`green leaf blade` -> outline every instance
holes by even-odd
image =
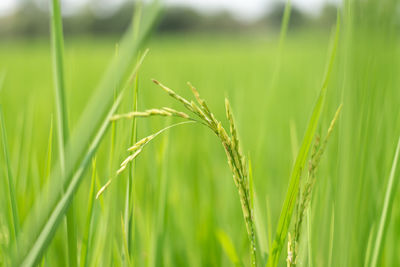
[[[385,195],[384,203],[382,212],[378,228],[377,236],[376,238],[370,266],[373,267],[377,266],[380,256],[382,249],[382,244],[386,234],[388,226],[395,195],[399,179],[395,179],[397,166],[399,165],[400,143],[400,138],[399,138],[389,177],[387,189]]]
[[[123,39],[121,47],[121,54],[118,58],[113,60],[94,94],[87,105],[75,129],[69,139],[65,151],[65,173],[61,172],[60,159],[54,167],[48,183],[43,191],[45,193],[39,195],[25,220],[23,229],[24,237],[18,238],[17,243],[18,250],[13,250],[12,259],[14,265],[31,266],[37,263],[46,250],[70,204],[76,193],[85,171],[90,164],[91,159],[104,135],[109,123],[109,117],[115,112],[116,104],[113,104],[113,99],[115,84],[122,84],[134,62],[137,55],[158,16],[160,10],[159,5],[156,3],[148,6],[138,37],[134,40],[131,26]],[[133,76],[140,64],[135,64]],[[117,91],[118,96],[123,89],[119,87]]]
[[[332,49],[330,58],[327,69],[317,101],[315,105],[309,122],[306,131],[304,138],[296,159],[290,178],[289,186],[281,212],[278,224],[276,236],[269,253],[270,257],[266,265],[270,267],[278,265],[279,257],[282,250],[287,235],[299,188],[300,178],[306,162],[308,153],[310,149],[320,118],[323,106],[325,101],[327,88],[332,70],[337,48],[339,35],[340,23],[339,15],[338,17],[334,45]]]

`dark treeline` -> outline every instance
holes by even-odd
[[[255,32],[263,30],[279,31],[284,9],[284,4],[278,4],[260,18],[251,22],[245,22],[235,19],[230,13],[224,12],[209,14],[204,14],[190,8],[184,7],[172,7],[166,8],[161,16],[156,32],[166,33],[187,32],[233,32],[242,31]],[[98,34],[106,35],[121,34],[126,28],[131,20],[134,7],[132,4],[124,4],[114,11],[107,14],[100,15],[88,6],[75,13],[64,18],[64,30],[66,35],[100,35]],[[41,8],[27,0],[14,14],[0,18],[0,36],[7,37],[35,37],[49,34],[49,27],[48,25],[49,15],[46,9]],[[319,16],[310,16],[302,12],[295,7],[292,7],[290,23],[290,30],[296,30],[303,28],[328,28],[332,26],[336,19],[336,7],[331,5],[326,5],[323,9]]]

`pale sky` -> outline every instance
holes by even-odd
[[[214,12],[224,10],[229,11],[239,18],[247,19],[251,19],[264,14],[267,9],[278,2],[285,2],[285,0],[161,0],[168,5],[182,5],[194,7],[204,12]],[[341,0],[292,0],[292,4],[305,11],[312,14],[316,14],[325,3],[339,3]],[[7,14],[16,9],[17,5],[20,0],[0,0],[0,16]],[[62,0],[63,7],[72,10],[80,7],[86,4],[90,0]],[[92,0],[92,2],[102,5],[112,6],[118,3],[123,2],[127,0]],[[38,2],[45,2],[48,0],[35,0]]]

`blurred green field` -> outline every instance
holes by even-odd
[[[218,118],[225,121],[224,98],[230,98],[244,152],[252,161],[255,189],[259,202],[265,240],[273,238],[288,184],[291,170],[321,85],[328,57],[330,38],[328,33],[299,32],[288,35],[280,54],[278,37],[252,36],[165,35],[153,37],[147,45],[150,51],[139,72],[139,110],[169,106],[181,108],[150,81],[155,78],[184,96],[191,97],[186,81],[196,86]],[[398,35],[389,29],[351,32],[345,24],[339,43],[339,48],[318,133],[324,136],[337,107],[343,102],[342,113],[319,168],[311,206],[308,238],[301,245],[299,266],[363,266],[368,249],[375,238],[392,161],[400,131],[400,77],[398,73],[400,56]],[[147,147],[137,159],[134,181],[134,227],[133,260],[136,266],[232,266],[215,235],[220,228],[231,238],[243,265],[249,262],[247,237],[238,195],[221,144],[206,128],[195,125],[172,129]],[[28,41],[1,41],[0,46],[0,67],[6,74],[0,100],[4,110],[20,217],[22,223],[46,179],[48,141],[51,121],[55,119],[52,72],[49,40]],[[109,39],[70,39],[66,37],[65,54],[68,113],[72,132],[90,96],[115,52],[116,41]],[[94,203],[93,235],[89,257],[92,266],[122,266],[121,217],[123,213],[127,175],[123,174],[115,180],[101,198]],[[117,121],[115,151],[110,151],[110,131],[106,136],[97,154],[97,191],[119,167],[119,163],[126,157],[130,141],[131,120]],[[400,197],[396,195],[379,266],[400,266],[398,250],[400,239]],[[82,239],[86,220],[91,171],[88,171],[74,201],[78,242]],[[65,225],[58,230],[45,257],[44,266],[61,266],[67,264]],[[7,188],[3,178],[0,193],[0,244],[0,253],[4,253],[9,235],[7,225]],[[142,138],[178,120],[167,118],[138,119],[138,137]],[[118,113],[132,111],[133,88],[124,97]],[[3,153],[0,157],[0,176],[7,177]],[[58,157],[54,127],[53,138],[53,165]],[[286,252],[282,252],[280,264],[285,265]],[[268,223],[267,206],[271,210]]]

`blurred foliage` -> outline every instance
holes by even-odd
[[[192,8],[175,6],[166,8],[160,19],[158,31],[163,33],[174,32],[228,32],[239,31],[244,32],[263,31],[267,30],[274,31],[279,31],[284,8],[284,4],[276,4],[271,10],[267,11],[260,19],[253,21],[241,21],[236,19],[233,15],[226,11],[209,14],[201,13]],[[66,35],[81,35],[85,34],[98,35],[119,35],[125,30],[132,17],[134,7],[132,3],[124,3],[114,10],[109,12],[96,12],[93,6],[89,5],[82,8],[75,13],[64,16],[64,30]],[[48,35],[49,31],[48,24],[48,13],[46,8],[40,7],[33,2],[25,1],[16,12],[4,17],[0,17],[0,36],[7,37],[32,37]],[[319,16],[309,16],[294,6],[291,13],[290,26],[290,30],[298,30],[307,27],[327,29],[334,24],[336,16],[336,7],[331,5],[326,5],[323,9]]]

